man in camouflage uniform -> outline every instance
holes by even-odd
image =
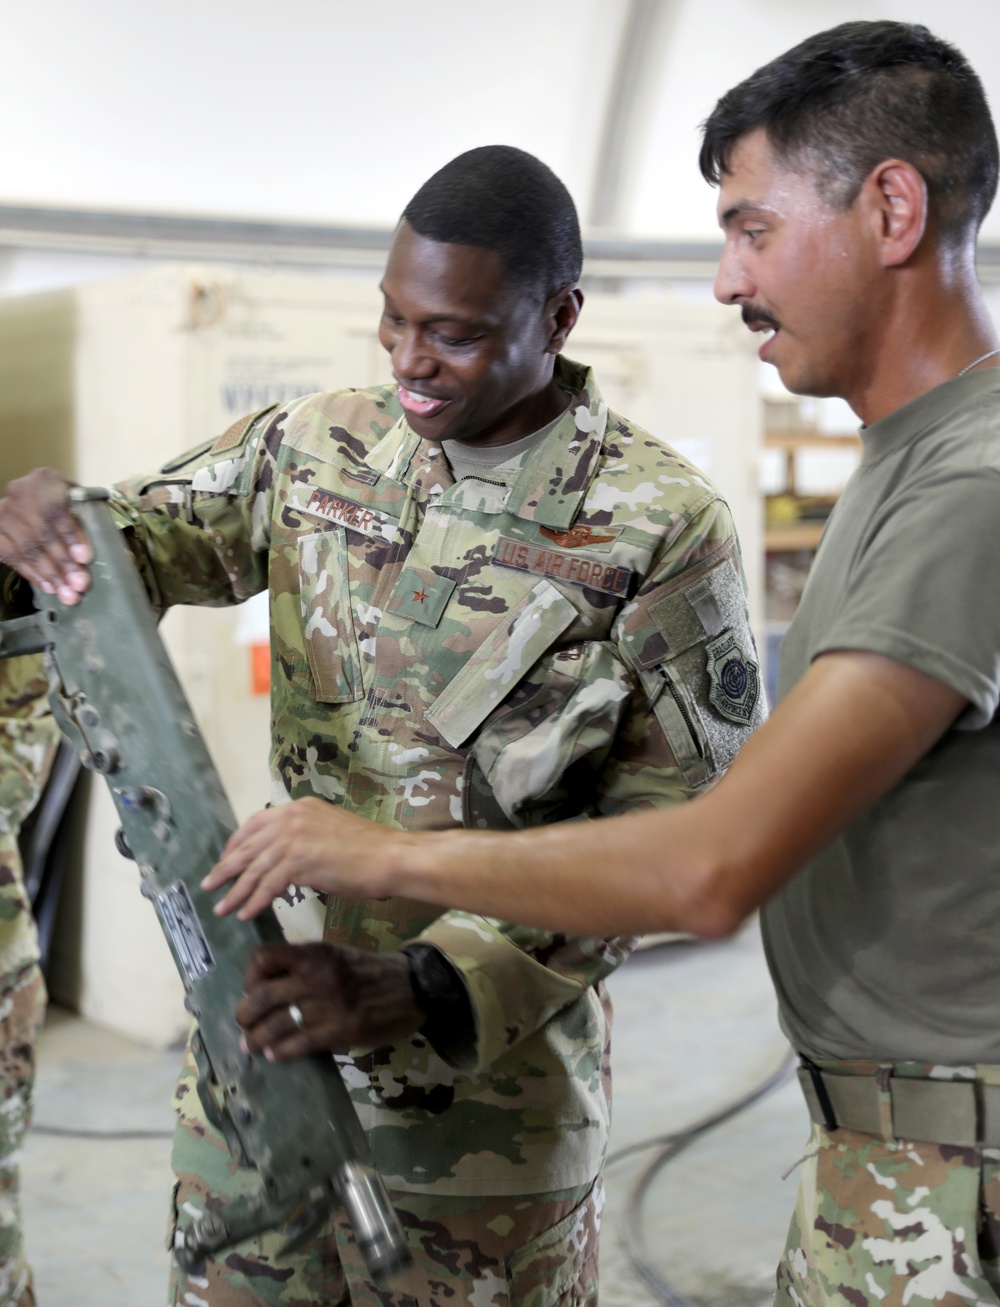
[[[399,835],[332,808],[292,860],[280,848],[296,824],[282,811],[251,819],[207,882],[239,877],[223,906],[251,913],[282,887],[289,871],[323,892],[356,893],[362,867],[371,893],[402,895],[580,933],[643,928],[725,935],[759,906],[784,1029],[804,1058],[799,1076],[815,1128],[803,1160],[796,1212],[778,1274],[778,1307],[949,1307],[1000,1304],[1000,598],[995,576],[1000,543],[1000,343],[975,275],[976,236],[998,186],[998,142],[982,85],[962,54],[919,25],[854,21],[807,39],[724,95],[705,124],[701,171],[719,189],[718,212],[725,239],[715,295],[740,309],[750,330],[770,333],[760,351],[793,393],[843,396],[862,420],[862,461],[828,521],[800,606],[782,644],[778,708],[717,785],[685,806],[533,835],[468,832]],[[629,877],[608,882],[608,859],[626,861]]]
[[[239,601],[268,587],[271,600],[274,806],[342,806],[395,829],[517,828],[680,802],[717,777],[764,713],[732,520],[715,487],[661,441],[608,410],[592,372],[560,354],[579,312],[580,237],[572,200],[548,169],[520,151],[494,146],[459,157],[428,182],[407,208],[388,257],[380,334],[398,384],[316,395],[252,416],[155,473],[118,486],[114,501],[157,605]],[[369,1282],[343,1219],[293,1255],[280,1257],[277,1238],[258,1239],[209,1263],[205,1276],[175,1276],[175,1302],[234,1307],[312,1302],[487,1307],[595,1302],[601,1171],[609,1124],[608,1004],[601,982],[629,953],[631,938],[569,937],[400,899],[328,898],[292,888],[276,906],[289,943],[261,949],[238,1014],[251,1052],[274,1057],[353,1049],[341,1062],[347,1084],[409,1238],[416,1264],[386,1291]],[[179,1224],[241,1187],[222,1141],[206,1124],[189,1070],[179,1088],[176,1213]],[[12,486],[4,530],[18,538],[31,496]],[[20,570],[39,570],[23,549]]]
[[[46,994],[40,967],[37,932],[24,886],[17,837],[21,823],[35,805],[46,780],[60,735],[46,703],[48,686],[40,655],[0,660],[0,1304],[33,1307],[35,1300],[21,1232],[18,1164],[20,1149],[30,1120],[34,1077],[34,1040],[44,1017]]]

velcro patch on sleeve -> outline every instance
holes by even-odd
[[[727,552],[720,560],[717,556],[708,567],[700,566],[671,580],[642,597],[627,609],[623,623],[626,650],[631,661],[640,669],[651,668],[716,635],[727,626],[744,625],[747,619],[746,604],[741,580]]]
[[[275,409],[277,405],[273,404],[237,420],[216,439],[209,452],[213,454],[222,453],[235,448],[241,445],[249,431],[259,418]]]
[[[696,568],[645,596],[627,614],[623,622],[625,647],[650,697],[650,704],[690,785],[700,785],[727,767],[752,730],[766,717],[766,700],[749,624],[741,576],[731,558],[725,557],[708,568]]]

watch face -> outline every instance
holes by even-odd
[[[438,1052],[446,1044],[449,1048],[473,1039],[475,1024],[470,1000],[461,974],[436,947],[426,944],[412,944],[403,948],[410,962],[411,983],[417,1003],[428,1019],[420,1030]]]

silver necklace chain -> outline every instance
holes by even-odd
[[[959,371],[956,375],[956,379],[966,374],[978,365],[995,356],[1000,354],[1000,346],[986,353],[969,364]]]

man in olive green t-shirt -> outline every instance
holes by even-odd
[[[983,368],[945,383],[862,430],[863,459],[829,521],[803,599],[782,645],[779,697],[785,697],[818,659],[834,653],[876,653],[952,686],[968,703],[950,731],[884,796],[818,853],[763,909],[764,939],[780,994],[783,1025],[796,1048],[817,1060],[865,1058],[876,1062],[914,1059],[937,1064],[1000,1063],[1000,896],[997,811],[1000,798],[1000,731],[991,727],[1000,691],[1000,587],[991,577],[1000,542],[1000,370]]]

